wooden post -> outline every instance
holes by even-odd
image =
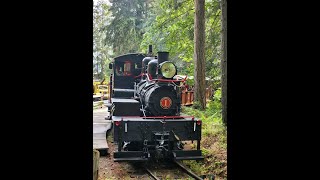
[[[184,105],[182,106],[186,105],[186,90],[183,90],[181,96],[181,105]]]
[[[194,100],[194,91],[191,91],[190,94],[190,101],[193,106]]]
[[[99,164],[99,160],[100,154],[98,150],[93,149],[93,180],[98,180]]]
[[[189,91],[186,92],[186,98],[187,96],[185,105],[191,105],[191,103],[192,105],[190,96],[191,92]]]

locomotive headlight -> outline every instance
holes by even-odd
[[[165,78],[171,78],[175,76],[176,74],[176,70],[177,72],[175,65],[171,62],[167,62],[169,61],[165,62],[164,62],[160,64],[160,70],[162,74]]]

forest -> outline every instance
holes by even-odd
[[[96,0],[93,5],[93,68],[94,78],[99,79],[108,78],[111,71],[108,67],[113,58],[123,54],[139,52],[143,53],[147,53],[149,44],[153,46],[153,52],[166,51],[170,52],[170,60],[174,62],[177,66],[179,75],[186,75],[191,78],[187,79],[187,84],[195,86],[195,101],[193,105],[189,107],[183,107],[183,113],[195,116],[201,119],[203,123],[202,136],[202,150],[205,157],[204,161],[197,162],[193,161],[184,161],[184,163],[194,171],[200,174],[214,174],[217,179],[227,179],[227,125],[227,55],[226,0],[102,0]],[[206,101],[203,95],[206,87],[211,86],[214,94]]]

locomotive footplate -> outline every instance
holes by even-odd
[[[201,120],[197,120],[193,117],[170,116],[166,117],[149,117],[127,116],[112,116],[113,128],[113,134],[114,142],[117,143],[117,149],[114,153],[114,161],[147,161],[151,159],[163,159],[186,160],[199,160],[203,159],[202,153],[200,149],[201,131]],[[197,150],[184,150],[181,141],[197,141]]]

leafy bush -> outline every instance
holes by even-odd
[[[191,170],[198,174],[214,174],[216,177],[216,179],[226,179],[227,175],[227,157],[226,153],[227,145],[227,135],[226,128],[222,122],[221,111],[221,89],[217,89],[214,94],[212,101],[209,101],[207,105],[207,109],[204,111],[199,110],[198,105],[200,104],[196,103],[191,107],[183,107],[182,110],[183,113],[194,116],[197,118],[202,120],[202,134],[201,147],[202,153],[205,158],[204,161],[198,161],[200,162],[192,161],[183,161]]]

